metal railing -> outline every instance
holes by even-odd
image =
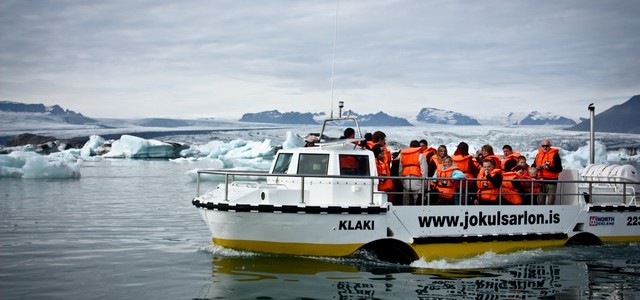
[[[299,203],[305,203],[305,182],[312,179],[366,180],[370,188],[370,204],[374,205],[374,195],[380,194],[395,195],[392,197],[409,195],[413,196],[419,195],[420,202],[413,205],[432,205],[432,199],[436,194],[436,187],[433,183],[438,180],[450,180],[459,182],[456,193],[460,200],[458,205],[470,205],[470,200],[477,196],[475,187],[478,181],[486,181],[486,179],[468,178],[462,179],[385,176],[326,175],[276,174],[260,171],[216,170],[198,170],[196,180],[196,197],[200,197],[201,183],[201,174],[222,176],[224,184],[224,200],[229,202],[229,186],[247,183],[247,181],[236,181],[236,176],[257,177],[248,182],[262,183],[255,188],[268,188],[277,185],[283,185],[290,186],[299,184],[300,196]],[[559,180],[503,179],[503,182],[520,182],[522,186],[527,186],[530,191],[535,191],[537,185],[555,184],[559,187],[554,194],[561,201],[554,204],[563,204],[562,200],[570,196],[582,197],[587,202],[597,196],[620,198],[619,202],[611,202],[611,204],[629,204],[636,205],[635,200],[639,195],[632,186],[640,186],[640,182],[613,180],[609,181],[599,180]],[[381,180],[394,180],[399,187],[397,190],[386,192],[377,190],[376,181]],[[402,180],[419,180],[421,188],[419,191],[402,191]],[[518,193],[524,200],[528,196],[530,201],[526,201],[527,205],[535,205],[535,198],[552,194],[541,192],[530,192]],[[270,177],[300,179],[300,183],[290,182],[283,184],[269,184],[265,178]],[[495,204],[500,205],[506,205],[504,197],[510,195],[500,187],[497,194]]]

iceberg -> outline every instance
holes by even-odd
[[[129,135],[122,135],[120,139],[113,142],[110,151],[102,156],[106,158],[172,158],[176,157],[174,145],[156,140],[141,138]]]
[[[0,177],[31,178],[60,179],[74,179],[80,177],[79,166],[77,159],[72,159],[73,155],[68,152],[64,155],[54,155],[44,156],[33,152],[15,151],[6,155],[0,155]]]

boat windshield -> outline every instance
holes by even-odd
[[[329,154],[312,154],[300,153],[297,174],[306,175],[328,175],[328,170]]]
[[[272,173],[277,174],[286,174],[288,170],[293,154],[291,153],[279,153]]]

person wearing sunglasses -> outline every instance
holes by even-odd
[[[552,182],[558,179],[559,175],[563,170],[558,148],[551,147],[551,142],[548,138],[541,141],[540,147],[533,163],[532,166],[537,168],[537,176],[544,181],[541,188],[541,193],[538,198],[538,205],[551,205],[555,204],[555,196],[557,188],[557,182]]]

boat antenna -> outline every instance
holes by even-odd
[[[337,32],[338,14],[338,10],[339,0],[336,0],[336,10],[334,28],[333,50],[332,59],[331,83],[331,105],[330,118],[333,118],[333,113],[334,93],[334,85],[335,63],[336,46],[337,36]]]
[[[589,112],[590,110],[590,155],[589,160],[590,158],[590,164],[594,164],[595,162],[595,151],[594,138],[595,140],[594,133],[594,120],[595,108],[594,103],[591,103],[588,107]]]

